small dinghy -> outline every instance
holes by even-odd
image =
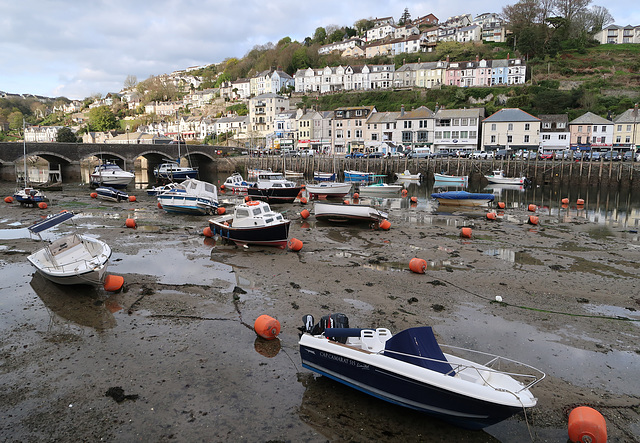
[[[96,192],[101,199],[109,201],[117,202],[126,201],[129,199],[129,195],[125,192],[121,190],[111,187],[105,186],[96,188]]]
[[[462,348],[442,345],[437,342],[431,327],[426,326],[407,329],[394,335],[387,328],[349,328],[348,318],[343,314],[332,314],[323,317],[316,325],[311,315],[303,316],[303,333],[299,341],[300,353],[303,367],[380,399],[429,414],[461,427],[472,429],[481,429],[506,419],[519,412],[536,405],[537,401],[529,389],[545,377],[543,372],[529,365],[494,355]]]
[[[45,247],[28,256],[27,259],[43,277],[55,283],[65,285],[83,284],[98,285],[102,284],[112,251],[106,243],[98,239],[75,233],[55,240]],[[66,211],[51,216],[28,227],[30,232],[38,235],[42,232],[72,218],[74,213]]]

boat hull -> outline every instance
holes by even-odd
[[[250,244],[268,246],[273,246],[283,248],[287,245],[290,225],[290,221],[287,220],[282,223],[275,225],[256,227],[241,227],[237,228],[225,225],[223,220],[217,220],[213,219],[209,221],[209,226],[213,234],[229,240],[240,245]]]
[[[360,222],[378,222],[388,217],[388,214],[366,205],[349,205],[322,203],[316,203],[314,207],[315,219],[337,223]]]
[[[302,189],[301,187],[264,188],[251,187],[247,189],[247,193],[250,197],[271,203],[293,203]]]
[[[435,173],[434,172],[434,177],[437,182],[448,183],[463,184],[467,182],[468,178],[467,176],[452,176],[443,174]]]
[[[494,184],[518,185],[524,185],[526,179],[523,177],[498,177],[486,176],[489,183]]]
[[[434,193],[430,196],[437,200],[441,205],[475,207],[486,206],[495,198],[493,194],[479,193],[471,193],[463,191],[451,191],[449,192]]]
[[[328,198],[338,198],[346,196],[351,191],[352,187],[352,183],[337,183],[325,182],[318,184],[306,184],[306,190],[308,191],[310,198],[316,198],[320,196],[325,196]]]
[[[126,188],[130,184],[134,177],[134,175],[119,177],[121,176],[114,176],[112,177],[105,175],[100,176],[91,174],[90,179],[90,185],[94,187],[106,186],[115,188],[120,189]]]
[[[387,357],[383,355],[368,355],[364,358],[352,358],[344,353],[334,353],[322,348],[313,346],[313,339],[306,341],[303,335],[300,341],[300,353],[303,367],[373,396],[392,403],[420,411],[447,421],[457,426],[473,429],[481,429],[504,420],[522,410],[521,406],[505,405],[471,397],[462,393],[458,393],[396,371],[389,370],[383,362]],[[375,364],[376,360],[380,361],[381,365]],[[450,377],[441,373],[440,377]]]
[[[100,187],[96,189],[96,192],[101,199],[109,201],[118,202],[128,200],[129,195],[125,193],[114,188],[108,187]]]
[[[344,171],[345,181],[358,182],[370,182],[372,179],[373,174],[371,173],[362,172],[358,171]]]
[[[332,182],[336,180],[336,175],[335,173],[315,172],[314,173],[314,180],[319,181],[325,181]]]

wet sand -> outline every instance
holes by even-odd
[[[390,231],[373,230],[366,226],[340,226],[300,219],[301,204],[273,205],[293,221],[290,235],[305,242],[301,252],[259,247],[239,248],[201,235],[208,218],[165,214],[143,190],[132,191],[139,201],[118,204],[91,199],[87,188],[68,184],[63,192],[53,193],[47,211],[3,204],[0,231],[15,230],[12,238],[0,240],[0,332],[3,336],[0,358],[0,439],[4,441],[391,441],[567,441],[567,415],[574,406],[591,405],[605,415],[610,442],[635,441],[640,434],[638,366],[640,359],[639,235],[629,229],[594,224],[573,206],[554,216],[539,211],[539,226],[527,224],[527,207],[510,207],[497,221],[487,221],[483,209],[443,213],[422,198],[414,208],[406,200],[389,202]],[[297,343],[302,314],[320,316],[334,312],[346,313],[352,327],[388,327],[392,332],[419,325],[432,325],[441,342],[499,354],[535,366],[548,374],[533,390],[539,401],[534,409],[482,431],[465,431],[360,393],[301,368]],[[114,249],[109,272],[124,276],[126,284],[121,292],[54,286],[34,273],[25,257],[39,247],[37,242],[18,233],[40,216],[65,209],[80,212],[76,220],[79,230],[102,238]],[[276,317],[283,327],[278,340],[270,343],[256,337],[250,326],[261,313]],[[411,273],[407,266],[413,256],[429,261],[425,275]],[[459,237],[461,226],[473,228],[471,240]],[[138,229],[125,228],[126,218],[137,218]],[[12,194],[12,186],[3,187],[3,196]]]

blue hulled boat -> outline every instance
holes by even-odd
[[[465,191],[445,191],[447,192],[432,193],[431,197],[437,200],[441,205],[460,206],[487,206],[489,202],[494,200],[494,195],[487,193],[473,193]]]

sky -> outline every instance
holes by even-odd
[[[138,81],[190,67],[219,63],[230,57],[241,58],[257,45],[276,42],[287,36],[300,42],[314,34],[316,28],[334,25],[352,27],[357,20],[392,16],[397,22],[405,7],[414,19],[432,13],[442,22],[449,17],[468,13],[474,16],[487,12],[501,13],[504,6],[514,4],[516,0],[486,0],[482,2],[455,0],[414,1],[408,0],[325,0],[318,2],[295,0],[197,0],[92,0],[85,2],[74,0],[0,0],[0,91],[17,94],[28,94],[75,99],[121,91],[127,76],[135,76]],[[624,0],[592,0],[591,5],[606,6],[618,25],[640,25],[640,3]]]

